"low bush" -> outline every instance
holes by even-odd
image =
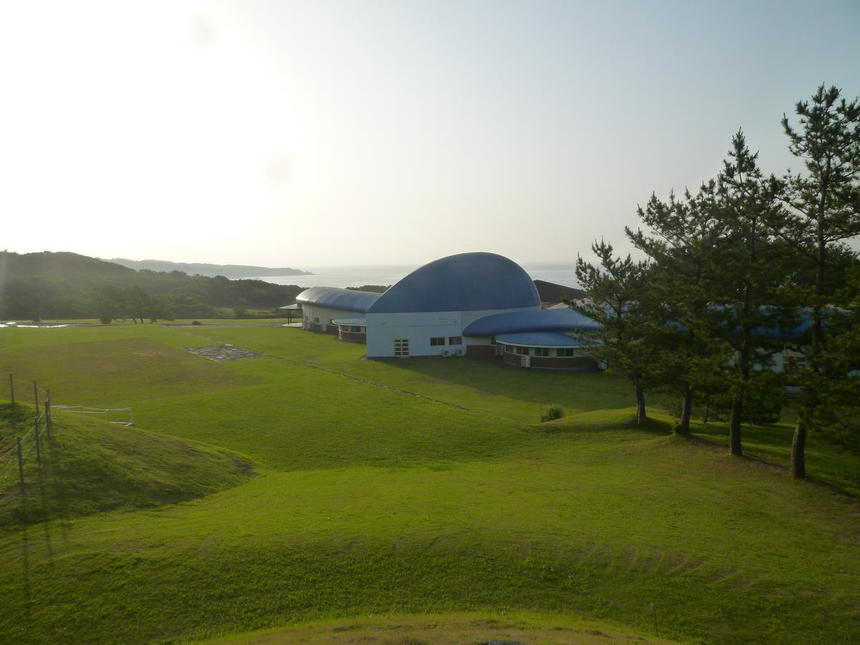
[[[559,405],[552,404],[548,406],[541,417],[541,422],[545,422],[554,420],[562,418],[564,415],[564,409]]]

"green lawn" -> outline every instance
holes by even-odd
[[[252,460],[256,475],[212,494],[145,509],[92,513],[85,509],[66,520],[0,529],[1,642],[15,643],[70,642],[119,643],[180,641],[310,621],[379,615],[525,612],[564,620],[579,617],[625,626],[630,633],[701,642],[848,643],[860,641],[860,506],[855,498],[811,482],[793,482],[782,467],[726,455],[718,425],[702,426],[699,440],[681,440],[668,435],[669,419],[658,416],[645,430],[632,429],[629,387],[609,375],[527,372],[473,359],[362,361],[363,347],[290,328],[255,326],[166,327],[148,325],[72,329],[0,331],[0,373],[15,373],[23,384],[35,378],[61,403],[132,407],[140,429],[211,446],[209,460],[226,449]],[[811,450],[816,476],[856,491],[859,462],[816,439]],[[785,463],[787,427],[748,429],[749,446],[756,455]],[[263,357],[219,363],[191,355],[183,348],[222,343],[251,348]],[[568,416],[547,425],[537,421],[548,403],[562,404]],[[57,413],[58,432],[77,437],[77,421]],[[105,425],[107,435],[126,430]]]

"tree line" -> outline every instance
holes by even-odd
[[[591,245],[597,261],[577,258],[576,275],[587,299],[571,305],[579,312],[602,323],[602,329],[591,336],[593,356],[630,381],[635,394],[638,424],[647,419],[646,392],[669,392],[677,403],[675,433],[689,436],[695,409],[701,417],[728,421],[730,454],[743,455],[742,423],[776,421],[784,404],[797,413],[791,452],[791,472],[798,478],[806,477],[805,441],[810,430],[820,431],[850,449],[860,453],[860,308],[860,259],[850,244],[860,233],[860,100],[847,101],[839,88],[820,86],[810,99],[796,103],[793,118],[783,115],[782,124],[790,151],[801,167],[780,176],[764,174],[742,131],[735,133],[721,171],[697,189],[662,199],[653,194],[637,211],[639,226],[625,228],[625,235],[643,259],[617,255],[612,245],[601,240]]]
[[[279,307],[292,302],[303,288],[293,285],[278,285],[258,280],[231,280],[221,276],[211,277],[188,275],[181,271],[161,272],[146,270],[138,271],[112,263],[71,253],[41,253],[19,254],[3,251],[0,257],[0,319],[33,320],[65,318],[97,318],[106,323],[119,319],[139,321],[180,318],[217,317],[221,315],[240,316],[250,309],[274,311]]]

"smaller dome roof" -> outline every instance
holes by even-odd
[[[453,255],[430,262],[409,274],[393,286],[373,304],[367,313],[402,313],[456,311],[473,311],[540,307],[539,295],[529,275],[517,263],[494,253],[476,252]]]
[[[496,341],[500,343],[532,347],[579,347],[583,344],[574,338],[558,332],[522,332],[518,333],[501,334],[496,337]]]
[[[507,333],[534,332],[592,331],[600,329],[600,324],[568,308],[560,309],[533,310],[497,313],[480,318],[467,326],[463,331],[465,336],[484,337]]]
[[[303,291],[297,295],[296,301],[328,308],[365,313],[369,308],[382,294],[374,292],[328,287],[313,287]]]

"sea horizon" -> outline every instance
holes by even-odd
[[[372,285],[391,286],[421,265],[355,265],[353,266],[332,266],[304,267],[310,274],[303,275],[261,276],[249,278],[281,285],[295,285],[306,288],[322,286],[345,288]],[[570,287],[577,287],[574,264],[550,263],[535,263],[521,265],[533,280],[541,280]]]

